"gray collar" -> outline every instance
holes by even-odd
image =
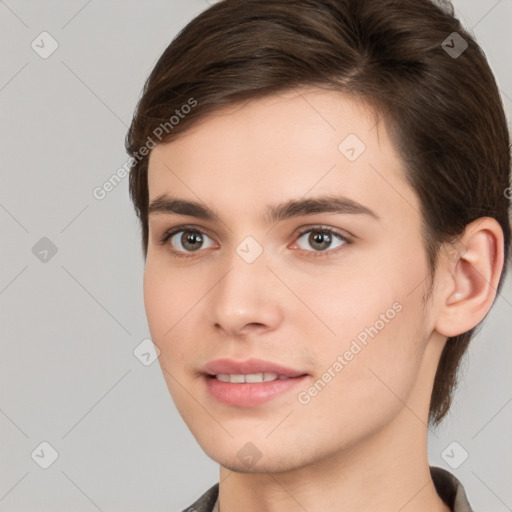
[[[474,512],[469,503],[462,483],[450,472],[440,467],[430,466],[430,472],[435,487],[438,494],[453,512]],[[197,500],[191,505],[181,512],[218,512],[218,504],[219,484],[217,483],[210,488]]]

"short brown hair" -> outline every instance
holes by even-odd
[[[498,220],[504,234],[506,264],[509,256],[510,234],[510,137],[498,87],[482,50],[453,14],[453,10],[425,0],[225,0],[211,6],[187,24],[164,51],[147,80],[126,138],[126,148],[131,158],[130,195],[141,223],[143,253],[146,258],[148,241],[148,150],[157,143],[169,142],[205,116],[224,106],[262,97],[299,86],[317,86],[347,93],[362,99],[381,113],[407,169],[407,179],[419,197],[423,222],[423,240],[433,279],[440,247],[457,240],[468,223],[487,215]],[[435,376],[428,419],[437,425],[448,411],[456,383],[459,363],[476,328],[447,340]],[[505,274],[505,264],[498,287],[499,294]],[[454,46],[460,55],[449,51]]]

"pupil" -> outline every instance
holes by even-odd
[[[194,247],[193,245],[201,242],[202,240],[201,235],[197,233],[188,232],[188,234],[184,233],[183,237],[184,241],[183,246],[192,250],[196,250],[198,246]]]
[[[312,245],[317,244],[323,246],[320,248],[326,248],[329,246],[331,237],[329,233],[315,232],[317,233],[311,236],[313,243]]]

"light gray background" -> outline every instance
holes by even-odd
[[[176,412],[157,362],[145,367],[132,352],[149,335],[142,298],[143,262],[138,224],[129,199],[127,178],[100,202],[91,194],[126,162],[123,140],[144,81],[156,61],[180,28],[208,5],[205,0],[127,1],[40,1],[0,0],[1,66],[0,78],[2,178],[0,216],[3,237],[0,280],[1,336],[1,448],[0,511],[178,511],[188,505],[217,480],[217,464],[206,457]],[[512,439],[511,332],[512,322],[512,286],[510,277],[480,333],[472,343],[465,373],[450,416],[430,439],[430,463],[448,468],[462,480],[475,511],[512,511]],[[455,2],[456,10],[483,47],[497,78],[510,119],[512,109],[512,0],[467,0]],[[49,32],[60,46],[48,59],[42,59],[30,46],[43,30]],[[42,469],[30,455],[45,440],[58,452],[58,459],[47,469]],[[44,264],[31,251],[42,237],[50,238],[58,252]],[[458,469],[452,469],[441,454],[453,442],[447,453],[459,461],[465,450],[470,454]]]

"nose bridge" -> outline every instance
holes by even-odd
[[[249,324],[257,324],[271,328],[275,328],[282,315],[281,306],[276,290],[275,277],[267,266],[268,258],[263,246],[253,236],[247,236],[223,258],[223,276],[212,291],[211,308],[211,316],[214,323],[220,325],[224,330],[234,333],[242,329]]]

